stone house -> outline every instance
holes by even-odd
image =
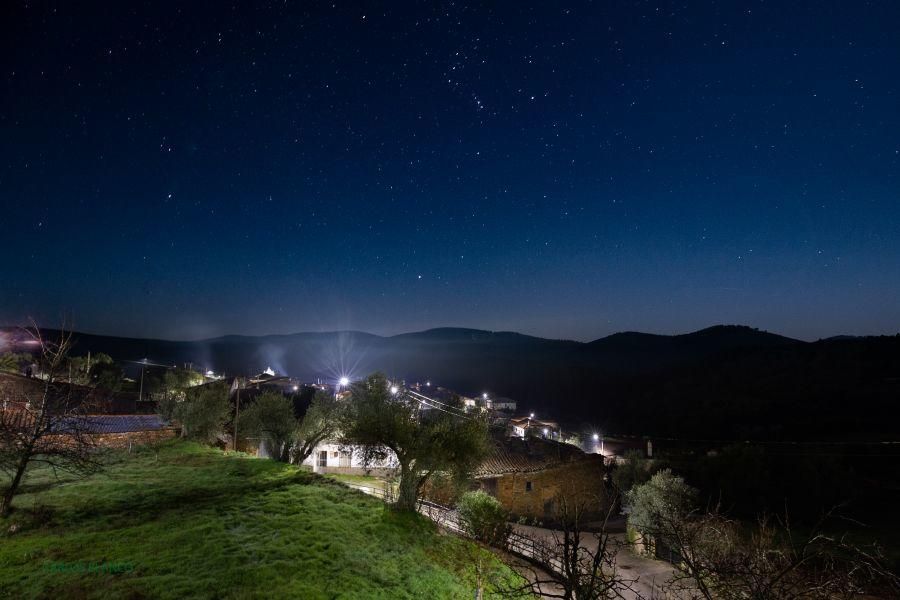
[[[489,457],[476,469],[474,475],[477,487],[497,498],[504,507],[516,516],[552,521],[560,516],[561,502],[579,502],[586,511],[585,516],[601,515],[604,507],[605,471],[602,457],[585,453],[575,446],[537,437],[526,438],[495,436],[493,450]]]

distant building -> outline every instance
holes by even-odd
[[[502,412],[513,413],[517,410],[517,402],[509,398],[502,397],[491,399],[489,408],[493,410]]]
[[[529,437],[541,437],[549,439],[559,440],[560,434],[560,427],[558,423],[551,421],[545,421],[536,419],[529,417],[519,417],[508,420],[509,434],[514,437],[522,438]]]

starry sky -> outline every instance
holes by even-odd
[[[897,333],[900,327],[900,5],[896,1],[681,2],[424,2],[420,3],[234,2],[5,3],[0,10],[0,244],[0,323],[19,323],[29,315],[49,324],[68,314],[77,329],[112,334],[190,340],[230,333],[253,334],[350,329],[389,334],[440,326],[465,326],[585,341],[626,329],[675,334],[719,323],[740,323],[808,340],[839,334]]]

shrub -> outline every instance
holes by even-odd
[[[423,490],[423,494],[426,499],[433,502],[447,506],[451,506],[457,503],[464,491],[465,482],[461,482],[457,479],[446,473],[441,472],[433,474],[429,481],[425,486]]]
[[[667,541],[673,534],[674,528],[688,517],[695,507],[697,490],[685,483],[683,478],[675,475],[667,468],[655,474],[647,483],[634,486],[625,496],[626,511],[628,515],[627,524],[635,529],[642,535],[650,535]]]
[[[504,547],[511,530],[508,520],[508,513],[497,499],[482,491],[475,491],[464,494],[457,505],[462,527],[468,533],[478,540],[488,544],[500,547]]]

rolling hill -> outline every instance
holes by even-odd
[[[341,376],[360,377],[376,370],[407,381],[430,381],[471,396],[486,392],[517,399],[521,409],[551,416],[573,426],[588,422],[609,431],[640,434],[695,436],[735,439],[780,437],[787,431],[803,431],[817,436],[900,431],[896,418],[900,382],[900,337],[832,338],[809,343],[742,326],[715,326],[695,332],[671,336],[629,332],[616,334],[587,343],[544,339],[515,333],[452,328],[444,328],[385,337],[354,331],[258,336],[232,336],[185,342],[78,334],[77,353],[105,352],[122,361],[143,359],[170,364],[192,363],[194,367],[229,373],[254,374],[268,366],[304,380],[332,382]]]

